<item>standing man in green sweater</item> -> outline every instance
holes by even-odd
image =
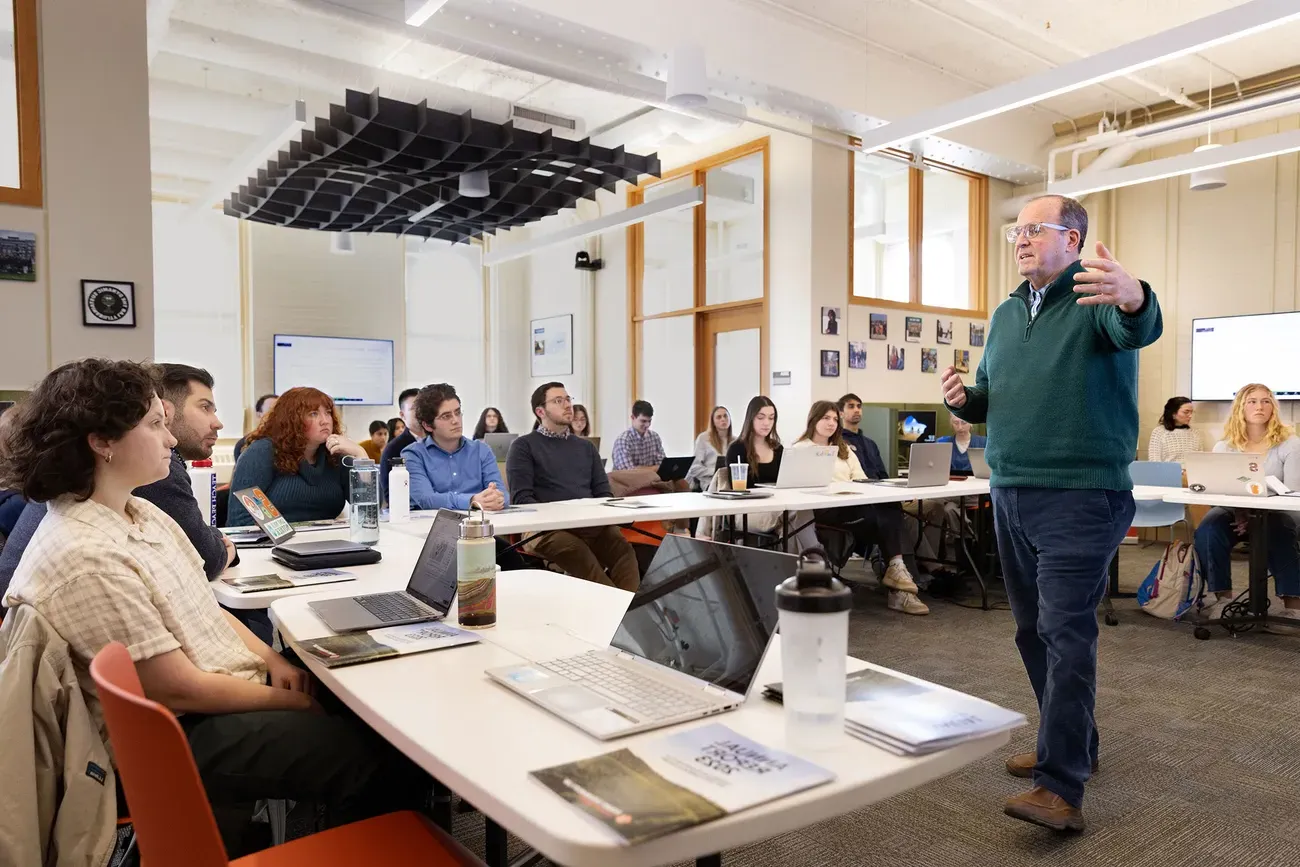
[[[994,311],[974,387],[966,386],[951,366],[942,373],[944,401],[954,414],[972,423],[986,423],[997,544],[1017,630],[1015,639],[1041,711],[1036,753],[1011,756],[1006,768],[1013,776],[1032,778],[1033,788],[1006,801],[1005,813],[1059,831],[1082,831],[1084,784],[1097,767],[1098,738],[1094,718],[1098,629],[1095,610],[1103,595],[1108,565],[1135,514],[1129,466],[1137,445],[1137,351],[1161,337],[1162,319],[1155,293],[1116,262],[1103,244],[1096,244],[1096,258],[1079,261],[1089,226],[1087,213],[1079,202],[1062,196],[1042,196],[1027,203],[1006,238],[1015,245],[1018,272],[1026,281]],[[1040,420],[1051,417],[1061,422],[1048,432]]]

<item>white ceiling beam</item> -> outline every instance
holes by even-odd
[[[227,168],[216,176],[205,194],[195,199],[193,206],[196,211],[203,210],[223,201],[240,185],[256,174],[296,133],[306,126],[308,119],[305,102],[297,99],[294,103],[280,110],[267,126],[264,133],[229,164]]]
[[[557,244],[580,240],[599,234],[636,224],[656,215],[692,208],[703,203],[704,193],[702,185],[690,188],[592,220],[585,221],[561,230],[492,251],[484,256],[482,262],[483,266],[491,266],[527,256]]]
[[[1207,150],[1196,151],[1163,159],[1095,172],[1087,172],[1070,179],[1048,185],[1047,193],[1077,198],[1095,192],[1135,185],[1217,168],[1279,156],[1300,150],[1300,130],[1291,130],[1286,132],[1238,142]]]
[[[170,27],[171,19],[177,0],[149,0],[146,10],[147,32],[148,61],[151,66],[167,36]]]
[[[907,144],[916,139],[997,115],[1204,49],[1256,33],[1300,17],[1300,4],[1294,0],[1250,0],[1244,4],[1066,64],[890,123],[862,136],[863,148],[870,151]]]

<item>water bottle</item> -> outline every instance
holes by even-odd
[[[366,545],[375,545],[379,540],[379,471],[374,461],[368,458],[351,458],[349,477],[349,516],[350,538],[353,542]]]
[[[480,507],[472,506],[468,517],[462,520],[457,544],[458,620],[460,626],[468,628],[486,628],[496,624],[496,549],[493,526]]]
[[[213,460],[192,460],[188,474],[191,486],[200,514],[207,522],[209,526],[216,526],[216,472],[213,468]]]
[[[848,620],[852,597],[847,587],[832,575],[823,551],[811,547],[800,555],[795,575],[777,586],[776,596],[780,630],[783,698],[787,743],[793,749],[830,749],[843,741]]]
[[[404,466],[404,460],[400,458],[393,458],[391,464],[388,487],[389,495],[389,523],[407,523],[410,519],[410,478],[409,473]]]

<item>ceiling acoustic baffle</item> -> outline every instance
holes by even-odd
[[[329,119],[321,118],[225,200],[224,213],[243,219],[296,228],[359,233],[383,232],[459,242],[532,223],[576,205],[579,199],[593,199],[599,190],[613,191],[620,180],[635,183],[644,175],[660,176],[660,163],[656,155],[644,156],[573,140],[515,128],[511,122],[497,123],[440,110],[348,89],[343,106],[331,105]],[[469,174],[474,182],[487,178],[486,196],[462,196],[462,176]]]

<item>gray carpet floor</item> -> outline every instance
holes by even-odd
[[[1138,612],[1131,599],[1116,602],[1122,624],[1102,628],[1097,716],[1101,735],[1100,771],[1089,784],[1084,808],[1090,829],[1078,837],[1061,837],[1002,815],[1003,799],[1023,789],[1026,782],[1006,776],[1001,752],[928,786],[796,832],[723,854],[726,867],[972,867],[976,865],[1077,867],[1173,867],[1230,864],[1236,867],[1295,867],[1300,864],[1300,690],[1296,689],[1300,639],[1256,632],[1234,639],[1219,629],[1210,641],[1193,640],[1190,626],[1162,622]],[[934,599],[930,617],[910,617],[885,610],[883,594],[865,585],[856,586],[849,653],[1025,712],[1031,724],[1013,735],[1011,751],[1033,750],[1037,718],[1033,697],[1013,644],[1010,612],[972,610]],[[1125,545],[1121,555],[1123,589],[1133,590],[1162,550]],[[483,843],[481,815],[458,816],[456,835],[481,855]],[[1244,562],[1236,564],[1235,586],[1245,588]],[[512,839],[512,855],[523,848]]]

